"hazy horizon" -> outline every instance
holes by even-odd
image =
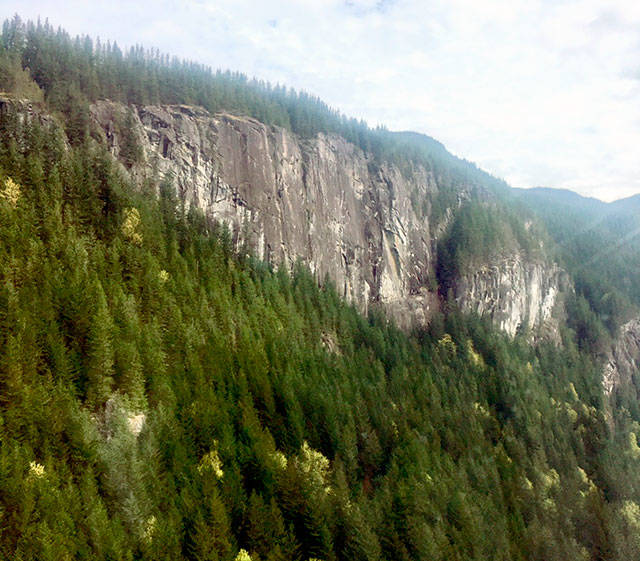
[[[23,19],[42,18],[74,35],[83,34],[117,42],[122,47],[140,44],[177,56],[310,92],[345,114],[366,120],[372,127],[382,123],[391,130],[414,130],[439,140],[450,151],[515,186],[563,188],[608,202],[640,193],[637,165],[640,154],[640,38],[640,5],[620,0],[603,4],[589,0],[557,2],[483,2],[481,6],[468,0],[433,2],[382,0],[266,2],[256,6],[249,2],[189,0],[178,7],[169,1],[90,5],[72,0],[62,10],[51,0],[24,1],[0,0],[6,19],[16,13]]]

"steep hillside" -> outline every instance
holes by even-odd
[[[422,135],[375,130],[333,112],[317,99],[135,48],[128,52],[13,18],[0,38],[0,183],[0,559],[292,561],[395,560],[623,560],[640,558],[640,416],[634,376],[640,355],[637,323],[626,322],[615,345],[621,298],[633,299],[633,290],[598,293],[594,281],[549,219],[513,202],[505,185]],[[602,367],[608,351],[610,358],[603,388]]]
[[[168,176],[182,200],[204,211],[206,216],[230,226],[235,247],[244,247],[273,264],[283,263],[290,268],[300,258],[319,279],[330,278],[345,298],[356,303],[365,313],[370,303],[381,303],[403,326],[425,325],[440,308],[440,297],[447,293],[438,289],[438,276],[449,266],[454,299],[462,308],[489,315],[512,335],[520,328],[538,328],[549,319],[561,287],[561,272],[542,253],[524,250],[531,237],[525,232],[507,231],[487,241],[487,248],[474,253],[474,259],[458,260],[455,268],[438,257],[439,242],[449,239],[460,218],[465,222],[470,212],[500,212],[500,202],[489,188],[463,182],[455,192],[455,198],[443,206],[450,189],[431,166],[417,162],[403,168],[392,161],[379,160],[333,133],[305,139],[285,129],[226,114],[211,115],[204,110],[186,106],[159,106],[131,107],[100,100],[89,108],[97,136],[140,182]],[[133,142],[139,151],[135,161],[127,162],[127,146]],[[492,235],[492,225],[479,225],[473,236]]]
[[[70,143],[76,146],[91,138],[108,145],[141,185],[170,178],[182,201],[202,209],[208,217],[231,225],[236,246],[243,245],[275,264],[303,260],[322,281],[327,274],[341,293],[366,312],[370,304],[381,303],[405,327],[424,325],[447,304],[490,315],[511,334],[528,329],[558,337],[556,319],[550,316],[563,286],[562,273],[540,246],[540,232],[524,232],[523,221],[504,200],[507,186],[470,163],[450,155],[440,143],[419,133],[394,133],[346,118],[311,96],[187,62],[180,62],[136,46],[123,54],[115,44],[96,44],[88,37],[74,39],[46,24],[24,24],[16,17],[6,24],[1,38],[6,57],[0,62],[0,84],[19,97],[44,97],[47,111],[59,114]],[[465,225],[467,236],[488,242],[472,259],[453,249],[440,259],[439,248],[457,244],[448,240],[460,209],[475,214],[497,214],[498,221],[482,220]],[[483,274],[488,263],[492,273]]]
[[[574,278],[576,296],[569,299],[568,320],[576,332],[580,346],[603,358],[606,363],[604,381],[606,391],[614,396],[618,393],[627,395],[626,405],[635,411],[639,387],[637,377],[637,356],[638,318],[640,314],[640,221],[640,206],[638,196],[609,203],[583,197],[567,191],[550,189],[515,190],[518,200],[536,213],[545,224],[555,243],[555,253]]]
[[[365,318],[344,302],[328,282],[321,290],[309,272],[299,266],[292,275],[235,252],[229,233],[218,229],[192,206],[188,212],[169,183],[139,189],[104,148],[90,141],[73,148],[53,121],[8,109],[0,117],[0,451],[0,557],[8,559],[290,560],[529,559],[622,559],[637,556],[638,462],[636,439],[640,425],[629,425],[618,439],[608,435],[598,366],[571,344],[530,346],[524,338],[511,339],[478,319],[454,313],[418,337],[409,337],[377,313]]]

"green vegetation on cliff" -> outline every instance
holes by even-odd
[[[503,191],[507,185],[468,162],[452,156],[439,142],[425,135],[407,132],[395,133],[382,128],[371,129],[365,122],[350,118],[329,107],[317,97],[281,86],[249,78],[241,73],[217,70],[191,61],[184,61],[137,45],[123,52],[116,43],[94,41],[88,36],[72,38],[62,29],[55,29],[47,23],[22,22],[16,15],[12,20],[5,21],[0,39],[0,87],[32,99],[43,96],[49,108],[65,114],[65,127],[72,142],[80,142],[91,133],[88,104],[102,98],[136,105],[159,104],[185,104],[201,106],[213,113],[221,111],[251,116],[266,124],[284,127],[304,137],[325,133],[338,134],[379,159],[395,161],[408,170],[418,162],[431,170],[442,188],[472,185]],[[25,80],[30,75],[34,82],[27,87]]]
[[[640,557],[640,428],[637,403],[622,403],[615,413],[615,432],[608,426],[599,366],[576,344],[573,331],[564,328],[562,347],[542,343],[534,348],[523,338],[508,339],[485,321],[451,311],[425,332],[406,335],[375,309],[367,319],[341,300],[328,282],[321,287],[302,265],[291,273],[233,253],[229,233],[178,202],[170,178],[158,178],[135,190],[109,154],[92,138],[85,104],[102,95],[133,102],[186,102],[247,113],[305,134],[304,115],[324,115],[329,125],[310,124],[311,130],[354,135],[366,129],[329,111],[316,100],[134,49],[128,54],[15,19],[4,25],[0,53],[0,86],[20,97],[42,97],[58,118],[42,119],[11,102],[2,103],[0,117],[0,558],[23,560],[370,560],[567,560],[632,559]],[[449,264],[457,267],[511,234],[523,250],[535,251],[515,214],[476,202],[464,207],[449,232]],[[490,186],[487,177],[460,161],[434,170],[444,185]],[[402,134],[399,152],[412,165],[411,145],[431,142]],[[369,131],[357,143],[366,147],[378,133]],[[130,145],[125,165],[136,160],[136,146]]]
[[[518,200],[539,216],[545,225],[555,245],[555,252],[573,279],[577,296],[570,303],[569,319],[578,334],[583,346],[600,352],[606,348],[607,338],[611,335],[615,336],[620,325],[635,315],[640,307],[640,251],[638,221],[640,214],[637,196],[607,204],[599,200],[585,198],[567,191],[551,189],[515,190]]]
[[[228,234],[179,204],[168,181],[149,185],[141,192],[131,189],[108,154],[88,138],[77,146],[67,145],[55,123],[23,118],[6,105],[0,124],[0,557],[15,559],[261,559],[615,559],[638,554],[638,425],[630,424],[618,441],[608,434],[597,367],[568,341],[563,350],[547,344],[533,349],[523,340],[510,341],[482,321],[452,313],[429,333],[406,336],[376,312],[366,319],[340,300],[330,285],[322,287],[300,266],[292,275],[232,254]]]
[[[525,226],[523,213],[497,199],[490,202],[466,200],[453,215],[451,223],[439,241],[438,252],[437,274],[440,290],[443,295],[453,288],[457,278],[484,263],[499,262],[508,257],[518,254],[529,260],[546,258],[541,241],[544,237],[544,232],[529,222],[529,229]]]

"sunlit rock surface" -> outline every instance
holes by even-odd
[[[617,337],[614,342],[604,369],[603,382],[604,391],[609,395],[618,387],[623,386],[629,386],[633,385],[633,381],[632,376],[639,372],[640,362],[640,318],[636,318],[621,326]]]
[[[559,293],[566,290],[569,283],[567,274],[557,266],[538,261],[527,261],[518,254],[498,262],[484,265],[463,276],[457,280],[455,292],[456,300],[463,309],[483,315],[490,315],[498,326],[513,336],[520,329],[531,329],[544,326],[554,331],[555,325],[553,312]]]
[[[144,151],[143,163],[135,166],[129,172],[141,182],[145,177],[171,175],[179,196],[188,204],[202,209],[207,216],[229,225],[237,248],[246,244],[262,259],[291,267],[298,258],[306,262],[320,281],[329,277],[342,295],[365,312],[371,303],[381,302],[402,326],[425,325],[440,305],[435,277],[437,241],[456,209],[446,209],[439,221],[432,218],[429,203],[417,212],[410,200],[430,201],[439,188],[431,172],[417,165],[404,174],[393,164],[374,162],[373,158],[337,135],[321,135],[305,140],[284,129],[265,125],[254,119],[223,114],[212,115],[202,109],[184,105],[134,107],[134,131]],[[490,315],[507,333],[514,334],[520,326],[537,327],[549,319],[560,287],[557,268],[543,263],[526,263],[515,256],[512,260],[484,266],[457,280],[456,298],[463,308]],[[114,155],[118,156],[122,145],[117,123],[123,123],[126,107],[103,100],[92,106],[92,115]]]

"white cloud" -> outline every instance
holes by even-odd
[[[24,17],[47,16],[54,25],[61,25],[73,33],[87,33],[117,40],[122,46],[141,42],[170,53],[310,91],[346,113],[394,129],[412,129],[432,135],[453,151],[517,186],[545,185],[568,188],[610,200],[640,191],[640,102],[640,3],[617,0],[511,0],[430,0],[281,0],[258,2],[243,0],[206,0],[91,3],[68,0],[63,11],[53,0],[0,0],[4,14],[20,13]]]

